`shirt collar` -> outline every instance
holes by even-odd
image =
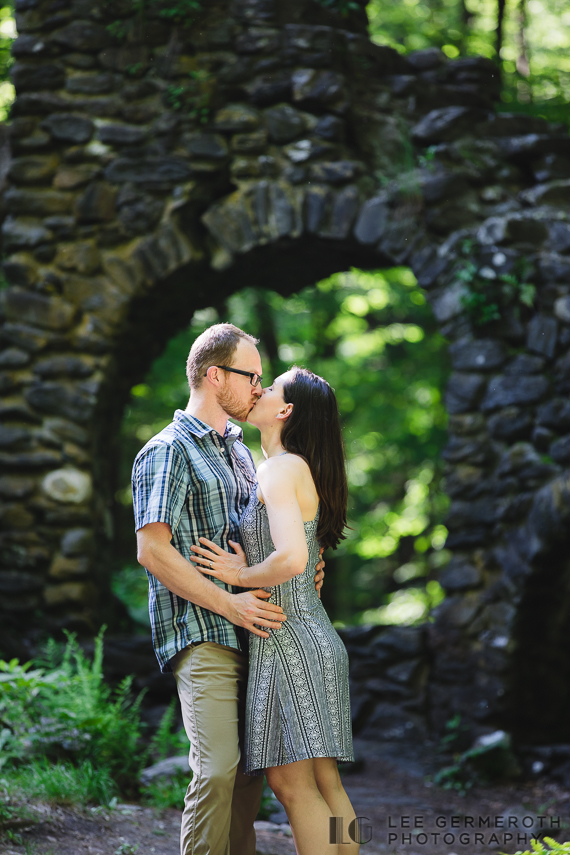
[[[177,409],[174,415],[174,421],[182,423],[192,434],[199,438],[203,437],[207,434],[218,435],[217,431],[196,417],[184,411]],[[243,432],[241,428],[229,420],[226,425],[224,437],[230,449],[235,440],[243,440]]]

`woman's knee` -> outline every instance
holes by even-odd
[[[315,760],[314,769],[314,773],[318,788],[322,792],[326,791],[332,793],[342,791],[343,787],[339,772],[337,763],[334,758],[319,758]]]
[[[286,777],[279,772],[278,767],[266,770],[266,778],[269,786],[278,800],[283,804],[287,803],[291,787]]]
[[[278,800],[284,805],[291,802],[296,799],[306,798],[310,791],[317,791],[317,785],[312,770],[305,768],[301,768],[292,769],[285,766],[283,767],[273,767],[266,770],[266,777],[269,785]]]

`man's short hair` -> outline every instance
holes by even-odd
[[[203,381],[203,377],[210,366],[217,365],[230,365],[241,338],[256,346],[259,340],[248,334],[231,323],[220,323],[209,327],[194,341],[187,360],[186,371],[189,385],[191,389],[199,388]]]

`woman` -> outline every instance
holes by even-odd
[[[244,551],[239,544],[229,541],[236,554],[227,553],[203,537],[193,560],[202,572],[234,585],[250,588],[268,586],[270,601],[281,605],[288,619],[266,639],[251,634],[249,676],[246,711],[245,774],[258,775],[265,772],[269,785],[287,812],[298,855],[330,855],[341,851],[347,855],[358,855],[358,843],[330,844],[330,817],[342,817],[345,830],[356,815],[341,783],[336,762],[353,760],[348,683],[348,658],[343,644],[331,623],[314,588],[314,569],[320,546],[336,548],[346,524],[347,488],[343,447],[337,403],[329,383],[305,369],[294,368],[277,378],[255,405],[247,420],[261,430],[261,443],[266,459],[258,469],[258,484],[239,523]]]

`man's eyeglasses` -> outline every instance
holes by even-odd
[[[262,375],[261,375],[230,367],[217,365],[216,367],[222,370],[250,377],[250,384],[254,387],[258,386],[262,380]]]

